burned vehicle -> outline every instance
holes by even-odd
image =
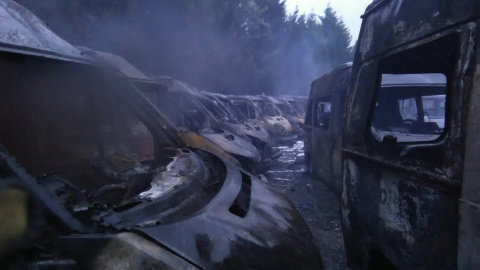
[[[304,118],[306,113],[306,104],[308,101],[308,99],[304,97],[299,97],[301,96],[297,97],[283,97],[283,99],[287,101],[299,114],[300,116]]]
[[[272,107],[279,111],[280,111],[282,117],[286,118],[289,122],[292,128],[291,133],[298,137],[302,137],[304,132],[302,128],[304,124],[304,118],[301,117],[290,104],[284,100],[278,99],[274,97],[262,95],[260,96],[265,103],[265,107]]]
[[[178,135],[184,141],[186,145],[208,151],[222,156],[235,164],[244,168],[250,172],[254,172],[257,166],[262,169],[265,164],[260,164],[261,158],[259,151],[246,139],[241,138],[231,132],[219,128],[218,120],[211,115],[191,96],[197,93],[193,88],[185,84],[166,77],[153,78],[145,74],[133,66],[124,59],[119,56],[103,52],[95,51],[85,48],[81,48],[83,52],[98,61],[109,67],[114,68],[120,72],[140,90],[163,114],[175,127]]]
[[[225,119],[225,124],[229,126],[232,129],[249,137],[255,147],[261,152],[262,158],[267,159],[275,159],[282,155],[279,150],[273,148],[273,141],[267,130],[256,124],[248,121],[247,117],[240,112],[225,95],[204,92],[205,97],[208,97],[208,102],[205,98],[204,101],[207,107],[211,107],[211,110],[216,110],[219,114],[223,115],[222,119]]]
[[[252,143],[250,138],[227,125],[224,125],[225,120],[223,115],[216,110],[210,111],[198,99],[202,94],[197,90],[187,84],[166,76],[156,76],[155,79],[164,87],[164,91],[159,91],[161,88],[151,89],[147,89],[143,91],[156,106],[170,118],[179,129],[182,137],[188,144],[197,147],[212,147],[208,144],[214,144],[224,151],[226,156],[233,158],[235,162],[248,171],[254,173],[263,172],[269,168],[269,161],[265,161],[262,157],[259,151]]]
[[[480,1],[466,0],[430,0],[426,1],[404,0],[379,0],[373,2],[365,12],[352,70],[352,79],[346,102],[343,136],[342,163],[342,220],[347,259],[352,269],[479,269],[480,223],[480,192],[478,160],[480,156],[478,120],[480,99],[480,31]],[[407,82],[408,88],[396,82]]]
[[[0,15],[2,22],[0,29],[0,119],[0,194],[1,228],[0,268],[5,269],[279,269],[283,268],[322,269],[321,258],[306,224],[290,202],[254,177],[224,159],[200,149],[187,148],[175,129],[122,72],[93,59],[57,36],[30,12],[13,1],[0,0]]]
[[[239,122],[231,123],[231,118],[227,111],[222,108],[217,100],[213,97],[209,96],[202,92],[194,96],[201,105],[210,113],[212,118],[216,119],[217,126],[230,131],[231,132],[247,139],[255,146],[260,153],[261,161],[254,164],[254,173],[266,173],[271,166],[272,161],[270,157],[272,152],[271,149],[267,143],[270,139],[268,132],[258,127],[255,130],[255,125],[251,124],[240,124]]]
[[[284,95],[279,97],[285,100],[298,112],[304,117],[305,115],[308,101],[308,97],[302,96],[298,96]]]
[[[269,132],[270,136],[278,142],[295,142],[296,136],[292,134],[291,135],[292,127],[288,120],[281,116],[281,112],[275,106],[262,106],[266,105],[260,97],[252,96],[229,96],[229,98],[236,108],[240,111],[252,122],[263,127]]]
[[[312,82],[308,101],[305,126],[304,125],[305,135],[304,143],[305,161],[308,171],[315,174],[331,189],[337,194],[341,194],[341,150],[344,108],[347,91],[350,81],[350,76],[352,64],[347,63],[324,75]]]
[[[306,113],[304,108],[302,107],[304,106],[300,106],[294,98],[286,97],[280,97],[279,100],[284,103],[287,108],[286,109],[288,114],[291,114],[304,119]],[[282,107],[279,106],[282,111],[283,111]]]

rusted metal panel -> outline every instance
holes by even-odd
[[[456,251],[457,241],[455,236],[457,229],[457,224],[454,220],[458,215],[457,195],[455,191],[447,191],[421,183],[416,175],[400,171],[393,171],[364,159],[348,157],[343,161],[344,187],[345,191],[342,196],[342,219],[345,239],[349,246],[347,253],[350,258],[356,255],[351,253],[362,254],[361,248],[369,255],[363,261],[368,264],[372,264],[380,258],[375,258],[373,254],[382,253],[398,269],[456,269]]]

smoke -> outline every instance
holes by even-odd
[[[107,0],[82,0],[74,1],[52,0],[17,0],[46,22],[58,34],[73,44],[121,55],[134,65],[149,74],[170,76],[204,90],[229,94],[290,94],[307,95],[311,81],[334,67],[330,63],[319,60],[318,49],[322,40],[314,40],[307,36],[294,36],[284,31],[273,32],[263,20],[255,21],[265,9],[259,7],[241,6],[242,0],[220,1],[165,1],[147,0],[141,1]],[[268,47],[260,44],[263,37],[270,34]],[[256,1],[246,1],[251,4]]]
[[[317,52],[318,48],[306,38],[303,37],[296,40],[283,54],[279,59],[278,68],[272,75],[274,79],[274,87],[276,95],[308,95],[310,89],[310,85],[312,81],[325,73],[329,72],[333,67],[330,63],[322,61],[318,61]]]

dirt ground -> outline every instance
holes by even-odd
[[[289,197],[303,216],[309,226],[317,245],[321,252],[324,264],[326,270],[333,270],[348,269],[345,257],[344,246],[340,218],[339,198],[321,182],[318,178],[311,176],[306,172],[303,160],[303,141],[298,141],[292,146],[280,146],[278,147],[283,154],[279,159],[274,162],[272,167],[266,175],[270,184],[280,192]]]

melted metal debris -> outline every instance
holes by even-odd
[[[140,199],[154,199],[159,197],[171,190],[176,186],[184,182],[189,178],[185,175],[182,176],[181,169],[177,163],[179,157],[177,154],[173,159],[167,166],[165,171],[161,172],[155,176],[151,183],[151,188],[139,194]]]

